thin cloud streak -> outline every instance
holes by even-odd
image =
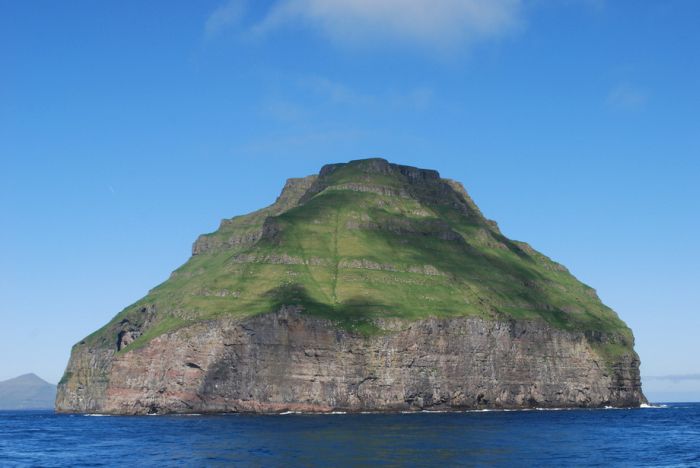
[[[390,90],[380,93],[366,93],[341,82],[318,75],[305,75],[298,78],[280,87],[287,89],[292,89],[294,93],[289,93],[270,95],[261,100],[258,107],[260,115],[289,123],[305,123],[310,124],[317,120],[322,113],[330,107],[341,109],[354,110],[363,109],[375,113],[387,110],[395,111],[421,112],[428,109],[435,101],[435,90],[428,86],[418,86],[401,90]]]
[[[307,76],[299,79],[299,85],[303,88],[307,89],[331,104],[339,105],[375,107],[390,107],[396,109],[423,110],[430,106],[434,99],[435,93],[431,87],[425,86],[416,87],[401,91],[392,91],[380,94],[370,94],[359,91],[343,83],[321,76]]]
[[[331,41],[345,45],[374,47],[387,41],[413,44],[440,49],[450,49],[463,48],[479,41],[496,38],[515,30],[522,22],[521,14],[523,0],[442,0],[438,2],[428,0],[278,0],[247,31],[254,36],[264,37],[282,28],[309,28],[319,32]],[[206,22],[205,33],[210,37],[240,22],[244,9],[242,0],[230,0],[212,13]]]
[[[624,83],[613,88],[609,94],[607,101],[610,106],[616,109],[623,110],[637,110],[643,108],[646,104],[648,100],[648,95],[646,91],[637,86],[626,83]]]
[[[273,118],[277,120],[288,122],[298,122],[308,117],[309,112],[305,107],[285,99],[274,99],[268,98],[260,105],[260,111],[262,115]]]
[[[244,0],[230,0],[217,8],[210,14],[205,23],[205,38],[212,38],[225,30],[232,27],[240,22],[246,13],[247,5]]]
[[[360,105],[367,105],[372,104],[376,101],[375,97],[370,95],[361,93],[356,91],[344,84],[327,78],[322,76],[307,76],[299,80],[299,84],[303,87],[308,89],[332,103],[335,104]]]

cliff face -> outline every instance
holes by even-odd
[[[68,371],[73,374],[72,385],[65,385],[57,401],[57,410],[129,414],[173,412],[388,411],[433,409],[559,407],[636,406],[644,400],[640,388],[637,357],[632,353],[618,357],[611,365],[599,356],[582,333],[567,332],[534,322],[498,322],[475,318],[429,319],[408,323],[391,319],[381,323],[384,334],[368,337],[338,329],[327,320],[310,317],[294,309],[284,309],[276,313],[260,315],[238,323],[228,320],[207,322],[158,337],[146,348],[122,355],[74,356]]]
[[[268,208],[223,222],[216,233],[199,237],[193,248],[193,258],[168,280],[75,347],[57,395],[57,411],[132,414],[180,412],[380,411],[488,408],[636,406],[644,402],[631,332],[590,288],[576,281],[567,270],[524,244],[506,239],[492,221],[486,220],[460,184],[440,178],[437,172],[390,164],[380,159],[325,166],[318,176],[289,180],[282,195]]]

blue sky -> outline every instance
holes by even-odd
[[[186,261],[196,235],[214,230],[220,219],[248,212],[273,202],[287,177],[316,173],[322,164],[378,155],[398,163],[438,169],[442,175],[462,181],[487,216],[498,221],[505,235],[526,242],[570,268],[634,329],[645,377],[646,392],[654,399],[700,399],[699,323],[700,248],[696,239],[700,222],[700,56],[699,3],[693,0],[624,1],[588,0],[445,0],[439,3],[416,0],[352,0],[49,2],[0,0],[0,208],[1,212],[0,311],[5,325],[0,347],[0,380],[32,371],[55,383],[63,372],[71,345],[103,324]]]

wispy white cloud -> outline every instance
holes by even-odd
[[[376,103],[376,97],[371,95],[360,92],[343,83],[321,76],[305,76],[299,79],[299,85],[315,94],[315,95],[332,104],[353,105],[370,105]]]
[[[436,97],[433,88],[426,86],[419,86],[396,90],[389,90],[379,93],[367,93],[342,82],[336,81],[323,76],[315,75],[303,75],[281,87],[293,93],[283,93],[275,92],[262,99],[258,107],[259,112],[262,116],[289,123],[312,123],[331,108],[336,112],[341,109],[362,109],[372,112],[393,111],[420,112],[425,110],[432,105]]]
[[[331,40],[346,45],[358,45],[374,47],[387,41],[412,43],[429,47],[448,48],[462,48],[474,42],[500,36],[514,30],[521,22],[522,0],[277,0],[261,18],[250,27],[250,32],[259,36],[265,36],[280,28],[289,27],[307,27],[318,31]],[[230,0],[209,16],[205,29],[209,37],[238,22],[243,12],[243,0]]]
[[[260,105],[260,110],[262,115],[278,120],[288,122],[298,122],[308,117],[309,112],[304,106],[300,105],[286,99],[274,98],[268,98]]]
[[[245,14],[247,7],[245,0],[228,0],[212,12],[208,17],[205,23],[205,37],[210,38],[216,36],[224,30],[238,24]]]
[[[645,106],[648,100],[648,93],[643,89],[637,86],[625,83],[616,86],[611,90],[607,98],[607,104],[616,109],[625,110],[637,110]]]
[[[609,0],[557,0],[557,2],[553,2],[552,0],[529,0],[528,3],[534,6],[548,6],[571,7],[581,7],[593,11],[602,11],[607,8]]]
[[[421,86],[398,91],[394,90],[378,94],[372,94],[359,91],[348,85],[322,76],[305,76],[299,80],[299,84],[304,88],[312,92],[326,102],[332,104],[339,105],[392,108],[397,109],[422,110],[428,107],[432,102],[435,94],[432,88],[425,86]]]
[[[569,2],[575,4],[575,5],[579,4],[590,8],[596,11],[602,11],[607,8],[608,0],[569,0]]]
[[[424,110],[432,104],[435,94],[433,89],[429,87],[417,87],[404,94],[392,94],[392,100],[394,107],[404,107],[416,110]]]

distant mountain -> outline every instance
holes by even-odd
[[[29,373],[15,378],[0,382],[0,410],[44,409],[53,409],[54,403],[56,392],[56,386],[45,381],[33,373]]]

